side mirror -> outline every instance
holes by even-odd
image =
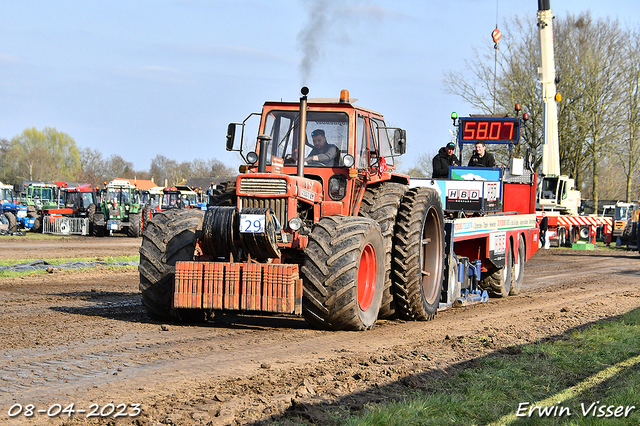
[[[394,145],[394,152],[401,155],[406,153],[406,130],[402,129],[396,129],[394,133],[393,141]]]
[[[235,123],[230,123],[228,126],[226,138],[226,150],[231,151],[234,149],[236,125]]]

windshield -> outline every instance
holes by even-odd
[[[0,189],[0,202],[3,203],[12,203],[14,199],[12,189],[8,188],[4,188],[6,189]]]
[[[177,207],[177,202],[179,197],[179,193],[175,192],[171,192],[173,193],[167,193],[163,194],[162,201],[162,207],[163,209],[167,209],[175,207]]]
[[[197,203],[196,194],[185,194],[184,196],[183,194],[183,199],[185,199],[185,203],[187,203],[191,205],[197,205]]]
[[[557,178],[548,178],[546,177],[542,179],[541,198],[546,199],[554,199],[557,188],[558,180]]]
[[[46,187],[33,187],[33,186],[28,188],[28,194],[29,198],[38,198],[42,200],[53,200],[54,198],[53,192],[52,188]]]
[[[112,203],[117,203],[128,204],[130,201],[130,194],[128,189],[118,188],[108,188],[107,193],[107,202]]]
[[[309,112],[307,115],[306,132],[304,144],[305,156],[308,166],[327,167],[333,167],[342,165],[342,158],[348,151],[349,117],[346,113],[338,112]],[[271,157],[275,156],[283,159],[285,165],[297,165],[298,143],[299,136],[298,123],[299,111],[272,111],[267,117],[264,132],[272,137],[267,155],[267,163],[271,165]]]
[[[148,204],[150,200],[150,196],[149,192],[141,192],[139,195],[141,205],[142,204]]]
[[[626,220],[630,217],[631,213],[631,209],[627,206],[616,206],[614,218],[616,219],[614,220]]]
[[[613,207],[605,206],[603,210],[602,216],[607,217],[614,217],[615,213],[615,208]]]

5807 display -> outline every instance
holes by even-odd
[[[460,129],[462,137],[462,141],[466,142],[483,141],[491,141],[491,143],[512,143],[516,144],[519,139],[520,133],[520,127],[518,118],[500,117],[460,117]]]

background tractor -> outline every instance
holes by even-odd
[[[77,234],[80,235],[91,235],[94,217],[99,201],[94,189],[88,184],[84,184],[76,187],[61,188],[59,192],[59,203],[60,207],[43,209],[43,233],[49,233],[61,235]]]
[[[93,235],[101,237],[107,234],[111,235],[115,232],[124,232],[131,237],[139,237],[142,230],[142,211],[135,185],[133,185],[127,180],[121,180],[116,179],[105,185],[105,189],[101,191],[101,202],[93,217]]]
[[[7,222],[7,232],[12,233],[18,232],[19,229],[32,229],[35,218],[29,216],[27,207],[21,204],[14,198],[12,185],[4,184],[0,181],[0,206]]]
[[[58,185],[50,181],[23,181],[20,199],[21,204],[27,206],[27,216],[34,219],[32,230],[41,234],[42,230],[43,209],[58,208],[58,193],[59,189]]]

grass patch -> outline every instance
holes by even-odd
[[[0,235],[0,240],[4,238],[5,239],[25,240],[23,239],[31,240],[58,240],[69,239],[72,237],[49,234],[38,233],[30,231],[26,231],[24,236]]]
[[[516,350],[496,352],[452,368],[441,379],[432,379],[423,389],[406,394],[401,402],[373,406],[360,416],[349,416],[339,423],[349,425],[484,425],[488,424],[519,425],[604,425],[637,424],[640,420],[640,310],[634,310],[616,319],[597,323],[581,331],[573,331],[554,342],[541,342],[520,347]],[[523,412],[527,413],[531,406],[569,408],[570,416],[547,415],[541,417],[538,410],[530,417],[515,417],[519,403],[530,403]],[[605,406],[635,406],[626,417],[598,417],[598,410],[583,416],[583,406],[587,411],[593,402],[598,407]]]
[[[114,256],[84,257],[62,258],[58,258],[48,259],[40,257],[41,258],[25,259],[12,259],[0,260],[0,265],[10,266],[22,263],[26,263],[38,260],[44,260],[49,263],[55,265],[70,262],[104,262],[113,263],[118,262],[139,261],[139,255],[132,255],[130,256]]]
[[[32,262],[38,260],[44,260],[52,265],[58,265],[70,262],[102,262],[113,263],[135,261],[139,261],[139,255],[132,255],[130,256],[113,256],[91,257],[58,258],[50,259],[44,259],[40,258],[36,259],[17,259],[0,260],[0,265],[8,266]],[[47,273],[45,269],[39,270],[17,271],[6,270],[0,272],[0,278],[13,278],[32,275],[37,275]],[[108,268],[127,268],[131,266],[119,265],[107,265]],[[74,268],[75,271],[92,269],[92,267],[87,267],[85,268]]]

